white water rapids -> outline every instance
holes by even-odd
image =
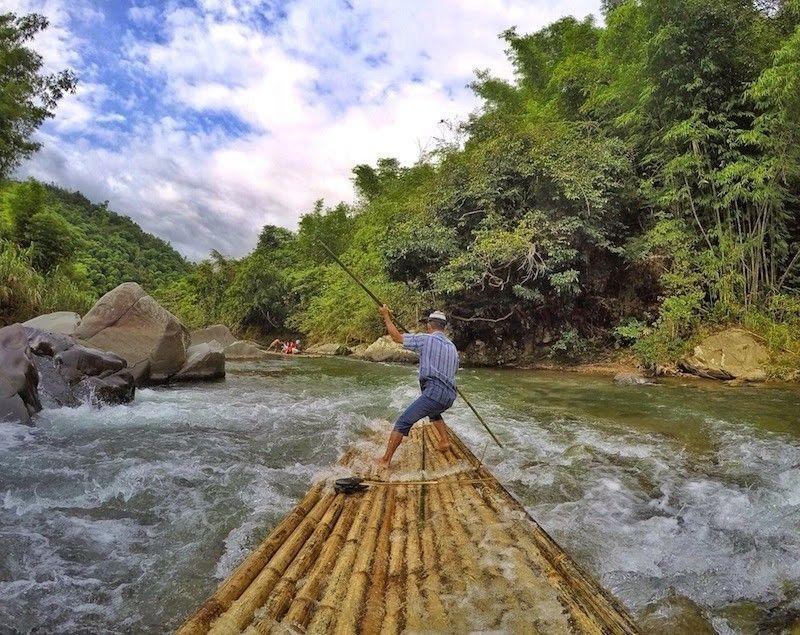
[[[87,407],[43,411],[34,428],[0,423],[0,632],[95,633],[158,633],[173,630],[303,494],[313,478],[370,428],[384,427],[415,394],[414,368],[329,359],[277,359],[257,364],[232,365],[224,382],[138,391],[134,404],[98,409]],[[732,389],[716,383],[675,382],[657,386],[614,386],[609,379],[524,372],[463,370],[462,385],[507,446],[505,451],[494,448],[462,402],[455,406],[448,421],[490,468],[555,539],[638,617],[649,605],[672,593],[690,598],[719,633],[779,632],[800,615],[800,391],[784,388]]]

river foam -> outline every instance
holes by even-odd
[[[88,407],[43,411],[34,429],[0,423],[0,631],[78,633],[165,632],[175,628],[322,474],[338,473],[333,463],[351,443],[368,444],[372,432],[387,431],[394,416],[417,392],[412,368],[337,360],[277,360],[264,363],[233,365],[226,382],[139,391],[133,404],[101,409]],[[447,420],[539,521],[576,559],[636,613],[672,592],[691,598],[720,632],[750,632],[729,611],[743,602],[755,603],[762,627],[799,611],[797,591],[800,582],[800,436],[778,419],[798,410],[797,395],[787,392],[734,392],[693,386],[615,387],[605,380],[467,370],[462,378],[466,390],[507,445],[503,451],[493,446],[462,402],[456,403]]]

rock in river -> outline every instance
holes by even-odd
[[[226,359],[239,360],[245,360],[260,359],[267,356],[266,351],[260,347],[257,343],[245,340],[241,340],[233,343],[225,348],[224,352]]]
[[[33,355],[29,346],[24,328],[19,323],[0,328],[0,421],[9,420],[30,424],[32,415],[42,409],[37,390],[39,379],[34,363]]]
[[[305,352],[312,354],[336,356],[346,356],[351,354],[352,352],[350,348],[343,344],[331,343],[329,344],[319,344],[310,346]]]
[[[641,613],[638,622],[642,632],[654,635],[671,635],[677,633],[683,633],[695,635],[714,635],[715,629],[704,613],[703,609],[689,598],[672,592],[665,597],[645,607]]]
[[[42,401],[50,407],[75,406],[88,402],[94,405],[128,403],[134,398],[135,390],[134,379],[123,358],[113,353],[92,348],[79,344],[71,337],[28,327],[24,328],[39,378],[38,391]]]
[[[175,380],[205,380],[225,377],[225,354],[221,344],[215,340],[194,345],[187,349],[187,361],[183,368],[174,376]]]
[[[388,335],[382,337],[377,340],[366,349],[361,356],[361,358],[378,362],[405,362],[412,363],[418,361],[418,355],[411,351],[405,349],[399,344],[395,342]]]
[[[114,352],[125,359],[130,367],[136,367],[146,361],[150,362],[150,380],[155,382],[164,381],[179,371],[186,362],[186,349],[189,343],[189,332],[174,315],[162,307],[136,283],[130,282],[120,285],[103,296],[84,317],[74,336],[93,347]]]
[[[613,379],[614,383],[621,385],[649,385],[655,383],[639,373],[629,372],[620,372],[615,375]]]
[[[766,367],[769,357],[767,349],[749,333],[741,329],[731,328],[709,337],[695,347],[693,353],[680,360],[679,365],[683,370],[706,378],[727,380],[738,379],[749,381],[762,381],[767,378]]]
[[[201,329],[196,330],[191,332],[191,345],[194,346],[198,344],[207,343],[215,340],[224,347],[231,345],[236,341],[236,337],[231,332],[227,326],[221,324],[217,324]]]

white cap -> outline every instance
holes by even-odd
[[[446,316],[443,312],[436,310],[438,311],[434,311],[428,316],[428,320],[439,320],[443,322],[447,322],[447,320]]]

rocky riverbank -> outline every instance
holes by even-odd
[[[610,352],[607,357],[595,361],[565,362],[552,360],[543,355],[538,356],[533,352],[514,355],[512,351],[493,351],[482,342],[472,343],[461,352],[462,365],[468,367],[505,367],[521,369],[557,371],[614,377],[619,383],[644,383],[660,377],[691,377],[726,381],[734,385],[746,383],[762,382],[769,379],[769,352],[753,333],[737,328],[729,328],[705,338],[689,353],[673,364],[644,369],[630,352]],[[371,344],[348,345],[341,343],[327,343],[312,345],[306,351],[311,354],[337,356],[348,356],[369,361],[413,363],[417,361],[417,355],[404,349],[386,335]],[[796,372],[789,380],[800,380],[800,373]]]
[[[169,382],[209,380],[225,377],[225,357],[262,355],[263,351],[254,343],[237,341],[226,327],[219,326],[192,334],[173,314],[163,308],[137,284],[132,282],[120,285],[100,298],[85,316],[69,312],[59,312],[36,317],[22,324],[13,324],[0,329],[0,421],[12,421],[30,424],[34,415],[44,407],[76,406],[86,402],[96,405],[127,403],[133,400],[137,387]]]

